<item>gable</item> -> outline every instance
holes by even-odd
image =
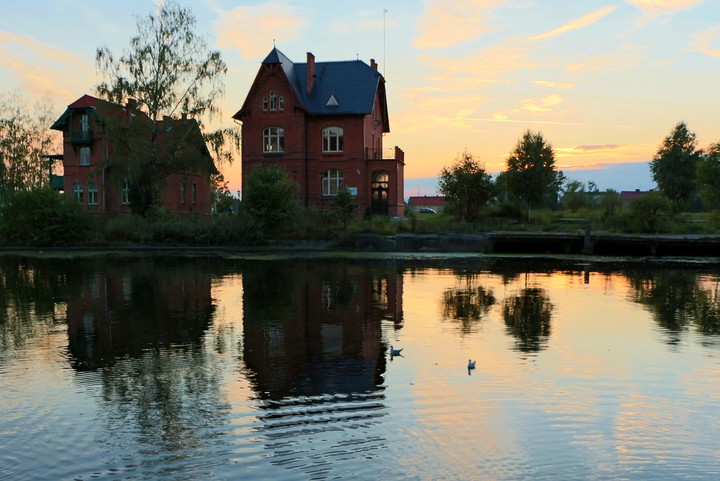
[[[264,95],[261,85],[266,82],[268,75],[279,75],[292,91],[295,102],[307,112],[315,116],[354,115],[370,115],[378,108],[377,116],[383,121],[385,133],[389,131],[387,107],[383,77],[376,69],[361,61],[315,62],[312,54],[307,54],[312,63],[294,63],[278,50],[274,48],[265,59],[257,75],[242,107],[232,118],[240,120],[250,112],[252,101],[259,95]],[[308,81],[312,83],[308,94]]]

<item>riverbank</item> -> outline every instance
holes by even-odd
[[[67,252],[76,255],[83,253],[115,253],[119,252],[136,253],[235,253],[258,254],[301,253],[348,253],[437,254],[508,255],[524,254],[533,255],[655,258],[698,257],[709,259],[720,258],[720,235],[629,235],[598,233],[518,232],[490,232],[481,234],[399,234],[395,235],[363,234],[353,235],[342,245],[326,240],[292,241],[272,241],[258,246],[192,246],[141,244],[130,244],[114,246],[81,246],[49,248],[0,247],[0,252],[19,253]]]

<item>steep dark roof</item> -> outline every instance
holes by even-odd
[[[275,47],[263,61],[263,64],[280,64],[297,97],[308,112],[315,115],[364,115],[372,113],[376,94],[379,90],[384,103],[384,79],[379,72],[367,64],[359,60],[349,61],[315,62],[315,80],[313,89],[310,95],[307,94],[307,63],[294,63]],[[335,101],[328,102],[333,96]]]

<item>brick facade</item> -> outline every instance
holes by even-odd
[[[274,48],[262,64],[242,108],[232,117],[242,122],[242,162],[243,188],[249,174],[256,165],[281,165],[298,185],[298,200],[303,207],[313,205],[322,210],[331,204],[338,188],[344,186],[356,195],[360,214],[369,208],[378,215],[403,216],[404,151],[397,147],[386,152],[383,147],[383,135],[389,131],[384,79],[377,71],[377,64],[373,61],[368,65],[360,61],[336,62],[315,62],[314,56],[308,52],[307,63],[295,64]],[[276,135],[268,145],[268,134]]]

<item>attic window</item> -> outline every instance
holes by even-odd
[[[326,104],[326,107],[339,107],[339,103],[337,99],[334,95],[332,93]]]

